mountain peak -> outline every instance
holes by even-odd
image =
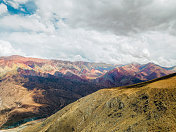
[[[21,58],[19,59],[24,58],[25,58],[25,57],[18,55],[13,55],[11,56],[4,56],[0,57],[0,59],[7,59],[8,60],[17,59]]]
[[[159,66],[153,62],[150,62],[145,65],[155,66]]]

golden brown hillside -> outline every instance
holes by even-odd
[[[82,98],[75,102],[67,106],[58,112],[42,122],[36,124],[32,126],[25,128],[22,132],[45,132],[43,131],[52,132],[108,132],[150,132],[168,132],[168,131],[172,132],[176,131],[176,74],[171,74],[171,75],[144,83],[127,87],[122,87],[110,89],[104,89]]]

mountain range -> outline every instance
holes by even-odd
[[[103,84],[107,87],[111,87],[120,86],[128,85],[145,81],[153,79],[167,75],[175,72],[173,68],[173,70],[166,68],[160,66],[153,63],[144,64],[144,65],[139,64],[135,63],[131,63],[133,64],[130,64],[114,68],[114,69],[106,73],[102,76],[96,79],[97,82]]]
[[[32,70],[30,74],[30,72],[25,74],[31,75],[33,74],[32,71],[34,71],[43,74],[41,73],[59,76],[63,75],[70,76],[75,75],[82,79],[93,79],[98,77],[102,75],[108,71],[113,69],[119,65],[108,64],[100,63],[95,63],[83,62],[79,61],[77,62],[73,62],[57,60],[53,60],[34,58],[24,57],[15,55],[14,56],[2,57],[0,57],[0,69],[1,75],[3,75],[7,73],[9,71],[16,70],[19,68],[21,68],[27,70]]]
[[[122,65],[123,64],[111,64],[99,63],[85,62],[79,61],[75,62],[56,60],[41,59],[37,58],[32,58],[15,55],[11,56],[3,57],[0,57],[0,76],[6,75],[6,73],[13,71],[19,71],[21,75],[22,74],[25,75],[36,76],[47,77],[51,75],[57,77],[62,77],[68,79],[80,81],[99,82],[107,87],[107,86],[118,85],[116,86],[123,85],[130,80],[137,80],[144,81],[167,75],[176,71],[176,66],[174,67],[164,67],[157,65],[153,63],[142,64],[134,63]],[[129,78],[129,80],[128,80],[122,79],[125,78]]]
[[[175,132],[176,130],[176,73],[149,81],[144,82],[132,85],[115,88],[104,89],[96,92],[80,99],[73,103],[65,107],[61,110],[49,117],[49,118],[28,124],[22,126],[13,130],[24,132],[45,132],[43,131],[52,132],[160,132]]]
[[[119,64],[113,64],[82,62],[75,62],[56,60],[33,58],[26,57],[14,55],[15,56],[0,57],[0,124],[1,128],[10,128],[13,126],[17,126],[27,121],[24,120],[30,120],[42,118],[47,117],[71,103],[85,96],[104,88],[122,86],[134,84],[141,82],[147,81],[152,79],[164,76],[175,72],[175,67],[162,67],[153,63],[143,64],[134,63],[125,65]]]

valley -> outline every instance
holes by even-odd
[[[121,132],[142,131],[146,132],[151,131],[171,132],[176,131],[176,107],[176,73],[149,81],[141,83],[134,85],[115,88],[106,89],[100,90],[94,93],[82,98],[71,104],[65,107],[59,111],[55,114],[46,119],[41,122],[34,124],[30,126],[26,126],[21,132],[40,132],[44,131],[53,132],[89,132],[93,131],[100,132]]]

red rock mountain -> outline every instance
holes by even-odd
[[[25,57],[14,55],[16,56],[1,57],[0,60],[0,71],[1,75],[5,74],[10,71],[19,69],[20,68],[27,70],[33,70],[37,72],[44,73],[48,73],[52,75],[58,75],[59,73],[70,77],[71,76],[78,78],[87,79],[94,79],[103,75],[108,71],[118,66],[118,65],[109,64],[99,63],[80,62],[73,62],[57,60],[52,60],[33,58]],[[72,77],[70,78],[73,79]]]
[[[82,61],[74,62],[57,60],[53,60],[34,58],[25,57],[14,55],[15,56],[0,57],[0,76],[2,76],[11,71],[17,71],[22,74],[25,75],[47,77],[51,75],[58,77],[62,77],[66,79],[76,80],[79,81],[83,82],[87,81],[91,82],[95,82],[106,87],[120,86],[125,85],[137,83],[143,81],[149,80],[167,75],[171,73],[175,72],[175,67],[172,67],[168,68],[162,67],[153,63],[150,63],[142,65],[137,63],[135,63],[124,65],[120,65],[108,64],[100,63],[80,62]]]
[[[23,69],[23,74],[31,75],[35,75],[37,73],[36,72],[41,74],[37,76],[45,76],[48,74],[61,77],[64,77],[68,79],[73,79],[82,81],[83,80],[89,80],[96,79],[98,83],[99,82],[103,82],[106,83],[106,79],[107,80],[112,83],[117,80],[122,79],[122,77],[129,77],[131,76],[137,79],[139,79],[143,81],[152,79],[166,75],[175,72],[175,67],[166,68],[152,63],[145,64],[143,65],[135,63],[124,65],[107,64],[103,63],[99,63],[81,62],[82,61],[74,62],[57,60],[53,60],[34,58],[20,56],[14,55],[15,56],[0,57],[0,76],[4,75],[10,71],[17,70],[18,68]]]
[[[119,67],[118,67],[108,72],[104,75],[103,76],[96,79],[96,82],[101,84],[105,86],[106,87],[111,87],[127,85],[132,84],[138,83],[144,81],[150,80],[167,75],[175,72],[172,70],[168,70],[160,66],[153,63],[143,64],[145,65],[135,64],[135,63],[133,64],[126,65]]]

